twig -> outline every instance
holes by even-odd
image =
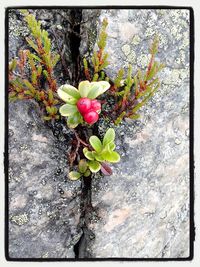
[[[76,131],[74,129],[74,133],[77,140],[78,141],[84,145],[84,146],[88,147],[90,145],[88,144],[81,139],[78,135]]]

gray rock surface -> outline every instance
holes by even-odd
[[[106,70],[109,77],[113,78],[121,67],[126,68],[131,62],[134,73],[138,67],[144,69],[149,58],[148,48],[156,32],[160,37],[160,50],[156,58],[167,65],[160,74],[161,88],[140,112],[141,120],[123,122],[119,127],[115,127],[117,148],[121,156],[121,162],[113,166],[113,175],[109,177],[95,177],[92,183],[92,209],[88,209],[85,220],[88,228],[79,249],[80,255],[86,250],[89,257],[98,258],[118,257],[123,258],[173,258],[189,256],[189,10],[183,10],[91,10],[83,9],[82,14],[80,55],[85,57],[92,53],[103,17],[107,17],[109,21],[107,50],[110,55],[110,66]],[[20,101],[9,104],[9,241],[9,254],[11,258],[75,258],[73,248],[82,235],[80,220],[81,212],[80,203],[81,185],[79,181],[71,182],[67,179],[68,166],[66,154],[69,145],[65,137],[49,129],[40,118],[37,105],[31,101]],[[69,14],[67,10],[32,10],[50,32],[56,42],[53,32],[56,28],[58,41],[65,40],[65,47],[61,46],[67,62],[71,60],[69,55],[70,45],[68,38]],[[16,56],[19,49],[26,46],[22,39],[28,33],[19,15],[15,11],[10,13],[10,36],[9,41],[10,57]],[[70,77],[60,75],[62,66],[58,64],[56,76],[61,84]],[[103,134],[109,126],[102,122],[99,126],[99,132]],[[66,129],[61,127],[60,131],[70,136]],[[74,67],[69,65],[72,72]]]
[[[127,67],[130,62],[135,72],[138,67],[144,69],[149,58],[148,49],[154,34],[158,34],[160,41],[160,48],[157,57],[160,61],[166,64],[166,68],[161,72],[160,77],[162,83],[160,89],[149,103],[140,112],[142,119],[134,122],[128,120],[116,129],[117,150],[121,153],[121,162],[113,167],[113,176],[101,178],[97,177],[93,180],[92,189],[92,204],[97,214],[88,225],[95,235],[95,239],[90,242],[88,249],[94,258],[120,257],[129,258],[172,258],[189,257],[189,126],[189,10],[118,10],[102,10],[98,22],[98,30],[104,17],[106,17],[109,23],[107,49],[110,55],[110,65],[107,69],[108,76],[114,78],[120,68]],[[83,31],[95,27],[88,21]],[[86,50],[85,39],[80,52]],[[83,14],[87,15],[87,10],[83,10]]]
[[[45,126],[38,113],[38,107],[33,101],[18,101],[9,105],[9,256],[12,258],[74,258],[74,253],[73,248],[82,233],[80,228],[78,227],[80,215],[80,181],[74,182],[70,181],[67,177],[68,170],[67,163],[67,151],[68,145],[65,140],[57,140],[50,129]]]

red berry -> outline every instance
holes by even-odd
[[[77,103],[77,107],[80,113],[83,114],[87,113],[91,108],[91,99],[84,97],[86,98],[80,98]]]
[[[90,110],[88,113],[84,114],[84,119],[87,123],[92,125],[93,124],[97,121],[98,121],[99,117],[98,113],[96,111]]]
[[[95,99],[91,101],[91,109],[98,112],[99,111],[101,111],[101,103],[97,100]]]

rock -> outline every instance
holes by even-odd
[[[95,238],[89,242],[88,249],[92,258],[108,258],[112,257],[129,258],[176,258],[189,256],[189,142],[187,133],[189,126],[189,113],[188,109],[189,101],[189,10],[136,9],[101,10],[98,20],[98,26],[106,16],[108,20],[108,39],[106,52],[109,52],[111,65],[106,69],[107,76],[114,78],[121,67],[127,68],[128,64],[132,64],[134,73],[139,67],[144,69],[149,58],[148,48],[153,38],[154,34],[158,34],[160,41],[160,47],[157,59],[166,64],[165,69],[160,73],[161,87],[156,94],[140,112],[141,116],[140,120],[124,122],[119,127],[115,127],[116,133],[117,150],[121,155],[121,162],[113,166],[113,176],[94,179],[92,185],[92,204],[97,215],[94,219],[92,215],[88,228],[95,234]],[[87,50],[84,38],[81,45]],[[89,20],[85,29],[92,27]],[[87,15],[87,9],[82,11]],[[103,123],[98,128],[104,128]]]
[[[59,140],[54,136],[52,130],[46,126],[40,117],[38,106],[34,101],[24,101],[13,102],[9,104],[9,254],[10,258],[75,258],[73,248],[81,236],[82,231],[78,225],[80,217],[80,203],[81,181],[72,182],[67,177],[68,170],[67,159],[67,152],[69,145],[65,139]]]
[[[9,10],[8,15],[8,21],[9,47],[9,60],[11,60],[15,57],[18,56],[18,53],[20,49],[25,48],[25,43],[26,45],[25,38],[28,36],[29,32],[28,28],[27,28],[26,24],[23,20],[19,19],[19,11],[15,10]],[[16,26],[17,24],[17,28]]]
[[[91,56],[96,40],[97,36],[97,32],[99,27],[98,17],[100,16],[101,10],[99,9],[88,9],[84,10],[83,8],[82,13],[82,24],[80,29],[81,33],[81,44],[79,48],[80,53],[82,57],[87,57]]]

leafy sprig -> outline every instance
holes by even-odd
[[[91,75],[88,67],[88,62],[86,58],[83,59],[84,70],[85,76],[88,80],[96,81],[100,80],[104,80],[103,79],[107,81],[109,80],[108,77],[105,76],[105,72],[102,70],[104,69],[109,65],[108,58],[109,56],[107,52],[105,52],[107,37],[106,29],[108,25],[108,23],[107,19],[104,19],[102,23],[101,29],[97,43],[98,49],[94,51],[91,59],[93,74],[94,75]]]
[[[118,74],[111,88],[111,93],[115,98],[115,103],[113,109],[114,111],[112,116],[115,124],[117,125],[125,118],[138,119],[140,116],[138,112],[139,109],[146,104],[149,99],[153,96],[160,86],[159,78],[158,77],[158,73],[164,68],[164,64],[155,61],[155,57],[158,50],[158,38],[156,37],[153,42],[150,48],[151,57],[148,65],[145,71],[138,70],[137,72],[133,77],[132,72],[132,67],[133,66],[129,65],[127,76],[124,81],[123,78],[124,73],[123,69],[119,70]]]
[[[60,102],[57,96],[56,92],[57,88],[56,81],[54,77],[54,68],[57,63],[59,59],[59,55],[53,52],[52,51],[50,38],[48,36],[48,32],[41,28],[41,23],[35,19],[34,15],[29,14],[27,10],[21,10],[21,12],[24,16],[24,20],[25,20],[30,31],[30,36],[26,38],[28,44],[34,52],[30,50],[19,50],[19,59],[14,59],[10,62],[9,67],[9,96],[10,100],[23,99],[35,99],[41,106],[44,114],[43,118],[46,120],[59,119],[58,109],[57,106]],[[30,69],[30,73],[25,73],[25,67]],[[44,85],[44,81],[46,81],[48,85]]]
[[[89,142],[91,146],[91,150],[86,147],[83,148],[83,153],[86,159],[79,160],[78,171],[73,171],[69,173],[69,178],[72,180],[76,180],[82,177],[82,176],[87,177],[92,173],[96,173],[100,171],[105,175],[111,175],[112,171],[108,163],[116,163],[120,161],[120,155],[115,151],[115,133],[114,129],[110,128],[109,128],[106,133],[102,141],[96,136],[94,135],[89,138]]]

